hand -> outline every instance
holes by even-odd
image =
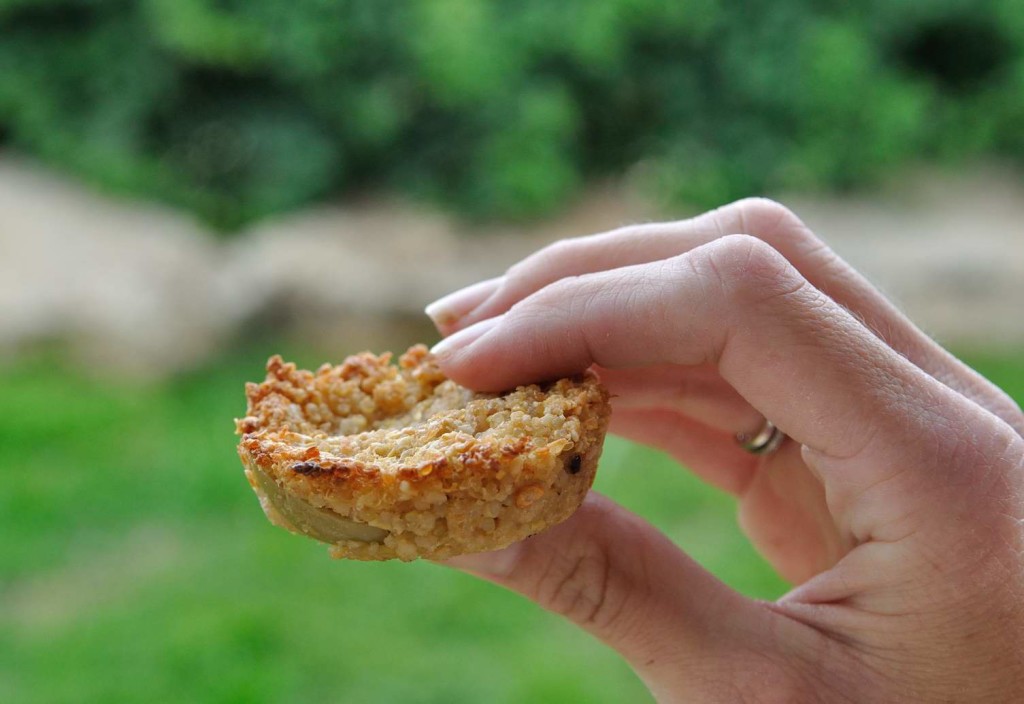
[[[457,558],[450,563],[519,592],[582,626],[622,653],[660,701],[1024,701],[1024,416],[1014,401],[930,340],[784,208],[768,200],[745,200],[685,222],[640,226],[554,244],[517,263],[505,276],[459,291],[427,308],[446,338],[435,349],[443,369],[458,382],[480,390],[496,390],[595,368],[614,395],[612,431],[667,451],[707,481],[738,496],[740,523],[750,539],[782,575],[799,586],[773,604],[750,600],[726,588],[644,521],[594,493],[568,522],[500,552]],[[749,455],[735,441],[736,434],[756,430],[767,417],[789,437],[775,454]]]

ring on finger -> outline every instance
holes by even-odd
[[[765,419],[761,427],[753,433],[739,432],[736,436],[736,440],[742,449],[752,454],[759,455],[767,455],[773,453],[779,448],[786,436],[770,420]]]

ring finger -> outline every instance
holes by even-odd
[[[714,430],[726,433],[731,438],[756,431],[765,419],[736,390],[725,381],[714,367],[707,365],[687,368],[676,365],[657,365],[643,369],[613,369],[594,367],[613,396],[613,406],[616,412],[654,410],[670,410]]]

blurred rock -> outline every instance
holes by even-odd
[[[116,367],[130,374],[152,374],[193,365],[211,354],[232,322],[224,305],[224,297],[217,287],[221,254],[212,239],[187,217],[160,207],[102,197],[72,182],[7,156],[0,160],[0,348],[8,352],[30,342],[55,339],[68,342],[76,355],[88,363]]]
[[[639,220],[642,207],[618,192],[597,190],[561,218],[529,226],[471,228],[459,225],[436,212],[402,203],[377,202],[352,205],[346,208],[323,208],[267,222],[229,243],[221,280],[222,287],[234,292],[230,306],[237,315],[248,315],[281,297],[305,306],[366,314],[421,313],[426,304],[452,290],[484,278],[501,274],[510,264],[557,238],[590,233]]]
[[[164,208],[106,197],[9,155],[0,157],[0,352],[9,354],[36,340],[63,340],[87,363],[139,374],[158,374],[199,364],[246,326],[265,322],[337,345],[346,339],[361,347],[374,347],[374,334],[391,344],[396,335],[382,320],[399,320],[421,340],[428,328],[417,322],[426,303],[462,285],[501,273],[507,266],[550,241],[650,219],[653,208],[618,188],[596,188],[560,218],[533,226],[477,228],[458,224],[435,212],[400,203],[378,202],[323,208],[265,222],[244,235],[220,240],[183,214]],[[914,320],[944,342],[960,345],[1024,344],[1024,318],[1018,309],[1024,298],[1024,185],[1005,174],[990,170],[955,179],[928,175],[906,179],[882,198],[783,198],[832,246],[897,300]]]
[[[889,295],[921,327],[945,345],[963,347],[1023,346],[1024,340],[1024,186],[1019,175],[992,167],[957,176],[928,173],[905,175],[900,182],[874,198],[785,199],[788,204],[839,253]]]

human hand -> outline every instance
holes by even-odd
[[[443,370],[460,383],[481,390],[496,390],[595,368],[614,396],[611,431],[666,450],[705,480],[738,496],[740,524],[757,548],[796,588],[773,604],[750,600],[728,589],[642,520],[593,492],[571,520],[500,552],[455,558],[451,564],[512,589],[579,624],[622,653],[659,701],[1023,701],[1024,682],[1024,414],[1010,398],[930,340],[780,204],[752,198],[684,222],[633,227],[551,245],[512,267],[505,276],[460,291],[427,308],[446,338],[435,349]],[[737,445],[735,435],[756,430],[766,417],[788,436],[776,453],[751,455]]]

